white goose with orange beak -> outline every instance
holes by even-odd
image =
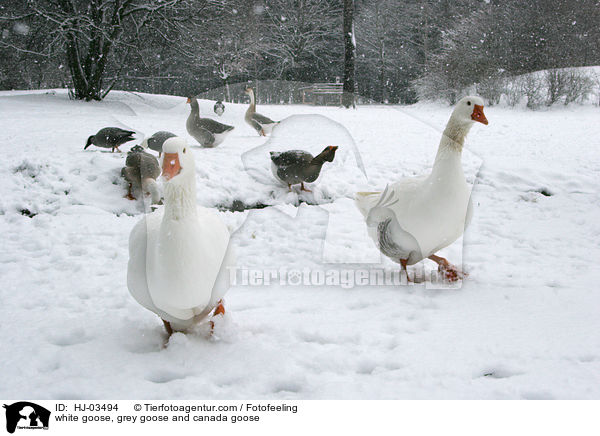
[[[131,231],[129,242],[128,287],[131,294],[142,306],[155,313],[162,319],[169,336],[175,331],[184,331],[214,311],[214,316],[224,314],[223,297],[229,287],[229,267],[234,266],[235,262],[228,229],[214,211],[196,206],[196,183],[194,157],[184,138],[174,137],[166,140],[163,145],[163,153],[161,161],[164,183],[164,206],[145,216]]]
[[[434,254],[452,243],[461,236],[470,221],[472,214],[470,198],[471,190],[466,182],[461,163],[462,150],[466,135],[475,122],[489,124],[483,112],[484,100],[475,96],[469,96],[462,99],[457,103],[444,131],[431,173],[420,177],[403,179],[387,186],[383,192],[358,192],[355,199],[356,205],[366,219],[369,234],[383,254],[401,265],[403,269],[428,257],[439,265],[439,269],[447,280],[453,281],[462,279],[465,274],[446,260]]]

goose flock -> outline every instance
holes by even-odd
[[[127,198],[136,199],[135,195],[150,196],[153,204],[162,204],[140,220],[130,233],[127,283],[130,293],[139,304],[158,315],[163,321],[168,339],[174,331],[186,332],[197,323],[208,318],[212,329],[214,317],[226,314],[223,298],[229,287],[228,268],[235,266],[235,256],[227,227],[215,211],[196,206],[195,163],[192,150],[185,139],[167,131],[158,131],[128,152],[122,175],[128,184]],[[367,232],[383,255],[400,264],[410,282],[407,267],[428,258],[436,263],[443,278],[448,281],[462,280],[467,274],[436,253],[456,241],[463,233],[471,218],[470,190],[462,170],[461,155],[465,139],[472,126],[477,122],[487,125],[483,100],[476,96],[467,96],[458,101],[443,132],[431,173],[422,176],[392,181],[380,192],[356,192],[355,202],[366,223]],[[328,146],[316,156],[302,150],[269,153],[274,178],[289,188],[299,183],[301,190],[311,192],[304,184],[316,181],[325,163],[334,161],[337,146]],[[190,97],[191,112],[186,122],[187,131],[202,147],[211,148],[223,143],[234,127],[200,116],[197,99]],[[132,140],[135,132],[107,126],[88,138],[84,150],[90,145],[119,151],[119,146]],[[247,87],[250,103],[244,119],[261,137],[270,134],[279,122],[257,113],[254,91]],[[219,100],[213,109],[220,116],[226,107]],[[164,182],[162,199],[157,181],[161,174]],[[145,150],[158,151],[159,159]]]

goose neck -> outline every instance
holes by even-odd
[[[254,111],[256,106],[255,99],[254,91],[252,90],[251,89],[249,93],[250,101],[250,105],[249,110]]]
[[[191,107],[191,113],[194,114],[198,114],[199,112],[199,105],[197,100],[196,99],[192,99],[190,103]]]
[[[450,174],[462,174],[462,170],[461,161],[462,151],[465,139],[471,127],[472,123],[461,123],[457,122],[451,118],[448,123],[442,135],[432,171],[432,177],[436,180],[445,181],[445,175]]]
[[[315,165],[322,166],[325,162],[328,155],[328,151],[327,150],[322,152],[313,158],[311,162],[311,165]]]
[[[164,188],[165,206],[165,219],[178,220],[182,220],[186,218],[194,216],[197,214],[196,200],[196,189],[194,180],[180,180],[176,183],[167,183]]]
[[[447,124],[442,136],[440,143],[440,148],[451,148],[456,150],[460,153],[463,147],[465,139],[473,123],[467,122],[460,122],[451,117]]]

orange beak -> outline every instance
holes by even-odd
[[[483,106],[479,105],[474,105],[474,108],[471,117],[471,119],[475,121],[480,122],[483,124],[488,125],[488,121],[484,114],[483,110]]]
[[[181,170],[181,168],[179,160],[178,153],[164,153],[163,162],[163,168],[162,175],[167,181],[178,175]]]
[[[191,103],[191,99],[189,96],[186,101],[186,104],[190,104]]]

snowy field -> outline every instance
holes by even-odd
[[[465,171],[473,185],[474,218],[463,239],[441,253],[470,273],[461,286],[439,288],[428,282],[387,286],[340,286],[279,284],[252,286],[239,283],[226,294],[227,318],[217,323],[214,337],[208,337],[205,324],[189,335],[175,334],[167,348],[162,347],[164,332],[160,319],[134,302],[126,287],[129,232],[144,212],[144,203],[125,200],[126,185],[119,175],[127,155],[92,147],[84,151],[85,140],[103,126],[118,126],[138,131],[138,141],[160,129],[186,136],[185,121],[190,109],[183,98],[111,91],[105,102],[86,103],[69,101],[64,92],[0,92],[0,143],[2,148],[0,197],[1,255],[1,397],[50,399],[267,398],[290,399],[600,399],[600,109],[590,106],[558,107],[540,111],[486,107],[489,126],[475,125],[466,141]],[[369,267],[397,271],[398,265],[380,257],[351,198],[356,190],[382,190],[388,182],[429,171],[451,107],[423,103],[409,107],[360,107],[356,110],[303,106],[259,106],[258,111],[283,122],[268,143],[242,121],[246,105],[228,105],[221,121],[237,127],[217,149],[195,149],[199,205],[218,208],[234,235],[239,267],[249,270],[355,270]],[[325,165],[312,193],[289,192],[271,178],[268,151],[301,148],[317,153],[327,145],[341,146],[333,163]],[[212,102],[201,102],[201,113],[212,115]],[[432,261],[425,262],[426,273],[434,269]]]

